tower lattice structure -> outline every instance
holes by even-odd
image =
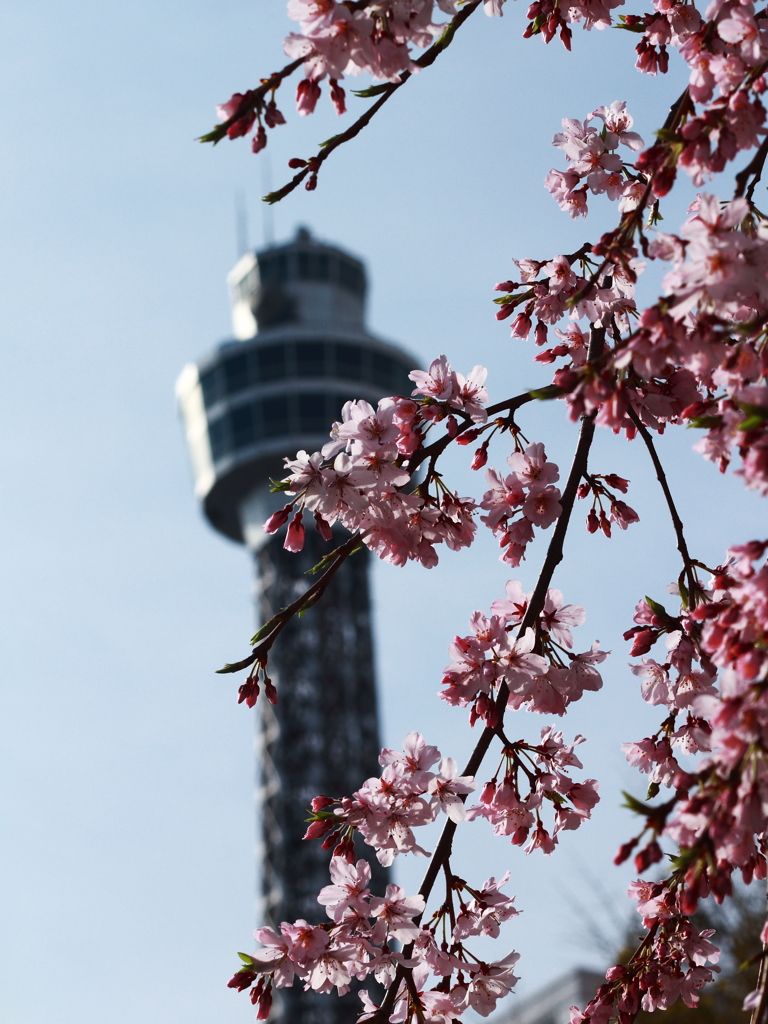
[[[228,275],[235,337],[183,370],[176,385],[194,474],[196,495],[211,526],[231,540],[247,545],[255,563],[258,618],[264,622],[308,588],[307,571],[332,547],[308,528],[303,552],[294,555],[283,548],[284,534],[266,535],[261,525],[285,500],[269,491],[270,480],[283,476],[283,459],[299,450],[316,451],[328,440],[328,431],[346,401],[355,398],[375,403],[385,395],[411,393],[407,373],[417,364],[402,349],[369,333],[365,324],[366,272],[360,260],[299,230],[292,242],[245,254]],[[276,707],[259,698],[257,741],[257,802],[261,833],[258,854],[261,878],[260,923],[323,919],[316,893],[328,882],[328,855],[317,842],[302,842],[307,808],[314,795],[347,796],[378,771],[379,741],[367,549],[345,561],[319,603],[287,626],[270,653],[269,670],[280,696]],[[281,992],[273,1015],[292,1024],[347,1024],[355,1019],[361,1005],[353,992],[340,999],[304,991],[297,985]],[[372,891],[382,894],[388,874],[369,856],[373,868]]]

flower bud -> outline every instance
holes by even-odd
[[[303,515],[303,509],[299,509],[295,514],[288,528],[283,547],[290,552],[300,552],[304,546],[305,532],[302,519]]]
[[[227,984],[227,987],[237,989],[237,991],[242,991],[250,986],[257,976],[255,972],[243,968],[234,975]]]
[[[632,851],[639,841],[637,837],[636,837],[621,845],[618,850],[613,862],[617,866],[625,862],[629,857]],[[614,979],[608,978],[609,981]]]
[[[332,540],[333,536],[332,529],[330,525],[321,515],[318,511],[314,511],[314,518],[316,529],[322,539],[328,542]]]
[[[471,470],[478,470],[484,466],[487,462],[488,456],[488,441],[485,441],[476,451],[471,466]]]
[[[311,804],[311,810],[315,813],[333,805],[335,801],[326,795],[320,794],[312,799]]]
[[[287,522],[292,510],[292,503],[289,503],[281,509],[270,516],[264,525],[264,531],[271,534],[274,533]]]
[[[276,689],[270,678],[265,676],[264,682],[265,688],[265,693],[269,701],[272,705],[276,705],[278,702],[278,698]]]

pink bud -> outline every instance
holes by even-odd
[[[322,849],[326,851],[333,848],[339,839],[341,834],[341,830],[336,830],[326,837],[321,844]]]
[[[510,280],[501,282],[494,285],[494,291],[501,292],[508,292],[512,291],[515,287],[515,282]]]
[[[250,986],[256,977],[256,973],[252,971],[244,970],[237,972],[230,980],[227,984],[227,987],[234,988],[241,991]]]
[[[542,321],[538,321],[535,330],[535,335],[534,339],[537,346],[542,346],[546,344],[547,340],[547,334],[548,334],[546,325]]]
[[[303,515],[303,509],[299,509],[296,513],[290,523],[287,532],[283,547],[287,550],[293,552],[300,552],[304,545],[305,531],[302,519]]]
[[[286,123],[284,115],[281,112],[277,107],[275,102],[273,99],[267,106],[265,110],[264,117],[266,123],[269,128],[273,128]]]
[[[270,516],[264,525],[264,531],[271,534],[276,532],[279,528],[283,526],[290,516],[292,509],[292,502]]]
[[[245,702],[250,709],[255,705],[260,690],[258,682],[256,677],[249,677],[244,684],[239,687],[238,694],[238,704]]]
[[[333,805],[336,802],[331,798],[322,794],[320,794],[312,799],[311,804],[311,809],[314,813]]]
[[[303,837],[304,841],[319,838],[335,828],[335,822],[331,819],[324,819],[311,822]]]
[[[336,110],[338,116],[346,113],[345,98],[345,90],[341,87],[336,79],[330,77],[329,81],[331,89],[331,98]]]
[[[515,337],[523,339],[527,339],[530,333],[532,326],[531,318],[524,312],[519,314],[512,323],[511,332],[511,337]]]
[[[251,148],[253,153],[256,154],[265,148],[267,144],[267,135],[263,125],[259,125],[257,130],[252,139],[252,143]]]
[[[622,478],[615,474],[607,474],[604,478],[606,483],[611,487],[615,488],[623,493],[626,493],[628,488],[629,482],[627,479]]]
[[[529,830],[526,826],[519,826],[513,834],[511,841],[513,845],[522,846],[525,842],[528,836]]]
[[[480,802],[486,804],[490,804],[492,801],[496,791],[496,783],[492,780],[484,785],[480,795]]]
[[[265,677],[264,681],[266,697],[272,705],[276,705],[278,702],[278,698],[276,689],[269,677]]]
[[[621,845],[613,861],[615,865],[620,865],[628,859],[632,851],[639,841],[637,837]],[[614,980],[609,978],[608,980]]]
[[[262,994],[259,999],[258,1003],[257,1020],[265,1020],[269,1017],[272,1001],[272,990],[270,986]]]
[[[487,462],[488,456],[488,441],[485,441],[476,451],[471,466],[471,470],[478,470],[484,466]]]
[[[332,529],[330,525],[320,514],[319,512],[315,511],[314,518],[317,531],[323,540],[327,542],[332,540],[333,536]]]
[[[589,512],[587,518],[587,529],[590,534],[594,534],[599,529],[599,521],[595,510],[593,507]]]

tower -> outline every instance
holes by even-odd
[[[228,276],[235,338],[182,371],[176,387],[195,479],[195,491],[210,524],[223,535],[247,546],[255,562],[258,614],[263,623],[309,586],[307,572],[332,546],[308,528],[304,550],[298,555],[283,550],[283,531],[270,538],[261,525],[286,499],[270,493],[269,480],[283,477],[282,457],[320,449],[347,399],[366,399],[374,405],[383,395],[411,393],[407,375],[416,364],[403,350],[374,336],[365,326],[366,273],[362,262],[340,249],[317,241],[302,227],[291,242],[242,256]],[[379,744],[371,628],[367,549],[344,562],[321,601],[300,620],[289,623],[270,654],[269,670],[280,696],[275,708],[259,698],[258,775],[257,795],[261,824],[262,923],[323,919],[315,896],[328,881],[328,855],[317,842],[302,842],[307,808],[314,795],[348,796],[377,771]],[[277,1013],[289,1024],[342,1024],[353,1021],[361,1005],[352,992],[340,1000],[294,988],[283,991]],[[372,856],[372,891],[383,894],[387,874]]]

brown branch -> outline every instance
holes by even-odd
[[[693,561],[690,556],[684,534],[683,524],[672,497],[667,478],[654,444],[651,434],[641,421],[631,404],[628,408],[628,415],[641,437],[647,449],[652,460],[658,481],[663,491],[675,532],[677,541],[677,548],[683,561],[685,574],[688,582],[689,600],[695,605],[698,584],[696,578]]]
[[[272,626],[266,636],[257,643],[250,656],[239,662],[225,665],[217,674],[227,674],[239,671],[251,665],[270,650],[278,636],[293,616],[315,603],[321,597],[335,574],[343,563],[353,552],[360,542],[359,534],[356,533],[327,556],[329,558],[336,556],[332,563],[319,579],[292,603],[277,614],[255,635],[259,637],[267,627]]]
[[[390,97],[412,77],[411,71],[405,71],[400,74],[399,81],[371,87],[371,89],[361,91],[360,95],[380,95],[378,100],[346,130],[323,143],[318,154],[310,159],[307,166],[301,169],[291,180],[278,190],[263,197],[263,201],[272,204],[279,201],[292,192],[309,173],[316,175],[320,167],[336,148],[355,137],[362,131]],[[413,63],[423,69],[431,65],[450,44],[455,33],[479,6],[482,0],[473,0],[461,9],[446,25],[442,34],[428,50]]]
[[[753,1010],[750,1020],[750,1024],[768,1024],[768,943],[763,943],[761,958],[756,989],[758,993],[758,1000]]]
[[[747,201],[751,203],[754,191],[761,178],[765,162],[768,155],[768,136],[766,136],[749,164],[735,176],[736,186],[734,198],[745,196],[745,189]],[[747,182],[751,175],[752,179],[747,189]]]
[[[588,456],[594,434],[594,422],[596,411],[582,417],[578,441],[561,501],[562,511],[558,519],[532,596],[518,632],[519,638],[535,623],[542,609],[548,588],[555,570],[563,556],[563,547],[579,482],[587,468]],[[419,890],[426,902],[437,878],[451,854],[453,839],[457,826],[450,818],[444,826]],[[460,775],[476,775],[499,727],[486,726]],[[400,983],[407,974],[407,969],[400,967],[375,1017],[381,1023],[387,1021],[395,1002]],[[588,353],[588,362],[598,359],[604,346],[605,329],[592,327]],[[509,692],[506,683],[501,684],[496,701],[500,724],[502,724]],[[413,943],[403,948],[403,956],[410,959]],[[420,916],[414,919],[420,922]]]
[[[441,453],[457,438],[468,429],[477,425],[467,416],[465,422],[459,426],[457,433],[452,436],[447,434],[425,447],[416,451],[410,458],[405,467],[412,475],[420,464],[429,458],[432,464]],[[490,418],[504,411],[511,413],[531,401],[535,400],[536,396],[534,392],[528,391],[522,394],[487,407],[486,412]]]

